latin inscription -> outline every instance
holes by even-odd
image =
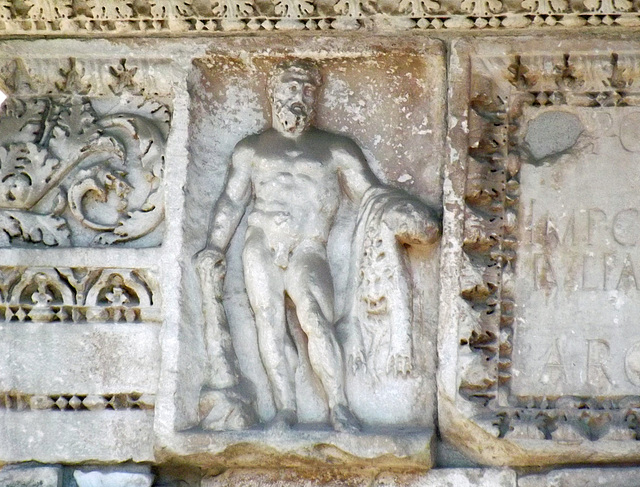
[[[640,191],[640,153],[625,146],[620,136],[629,108],[571,108],[572,113],[579,117],[584,129],[579,142],[564,154],[532,164],[522,164],[518,220],[518,243],[515,286],[516,314],[511,392],[520,396],[607,395],[640,395]],[[535,118],[534,108],[524,116]],[[611,122],[603,126],[600,122],[605,118]]]
[[[575,383],[584,388],[591,388],[595,391],[608,392],[615,386],[628,384],[640,386],[640,341],[630,345],[621,355],[612,356],[610,342],[600,338],[578,340],[574,347],[566,347],[566,339],[557,338],[543,354],[544,358],[542,366],[536,377],[539,382],[549,386],[554,395],[559,388],[568,387]],[[581,363],[575,361],[575,352],[585,358]],[[624,377],[618,377],[614,374],[621,369],[624,370]]]
[[[535,290],[550,290],[558,287],[560,279],[564,287],[577,291],[640,290],[640,284],[637,273],[640,268],[640,262],[637,258],[636,249],[640,244],[640,211],[635,208],[625,208],[611,215],[601,208],[593,208],[574,210],[557,220],[547,212],[545,215],[536,215],[536,201],[532,199],[529,203],[529,225],[526,229],[529,240],[524,242],[525,246],[539,246],[540,252],[533,252],[531,269]]]

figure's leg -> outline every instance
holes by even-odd
[[[263,231],[251,227],[247,232],[243,255],[243,265],[247,293],[255,318],[260,355],[271,386],[277,413],[271,425],[275,427],[284,428],[297,423],[294,375],[287,358],[285,349],[289,340],[286,329],[283,271],[273,264],[274,257],[268,247]]]
[[[299,247],[291,258],[285,276],[285,288],[295,305],[299,322],[308,339],[309,358],[312,368],[319,378],[326,393],[331,416],[331,421],[336,430],[354,432],[359,430],[358,422],[348,409],[344,388],[344,371],[342,354],[334,332],[334,298],[332,278],[324,249],[306,248]]]

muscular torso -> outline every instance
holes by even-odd
[[[249,229],[254,228],[262,230],[270,246],[276,253],[277,260],[281,261],[301,243],[313,243],[325,245],[340,202],[340,190],[336,166],[331,155],[331,144],[326,139],[329,135],[318,130],[305,135],[303,140],[291,141],[271,132],[267,132],[259,136],[253,145],[251,157],[251,182],[255,200],[253,209],[248,219]]]

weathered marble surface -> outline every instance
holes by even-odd
[[[0,470],[0,485],[14,487],[61,487],[62,483],[62,468],[58,466],[41,466],[30,464],[24,465],[6,466]]]
[[[158,246],[175,239],[166,228],[165,192],[173,186],[163,178],[173,172],[163,165],[174,149],[168,144],[174,83],[182,74],[165,54],[149,49],[142,51],[122,43],[60,41],[37,43],[16,41],[1,46],[0,77],[8,98],[0,111],[2,176],[0,203],[0,307],[2,346],[0,365],[0,462],[35,460],[52,463],[153,461],[153,421],[160,370],[163,311],[163,262],[167,248]]]
[[[392,304],[379,307],[373,287],[369,294],[380,328],[367,330],[362,366],[345,368],[345,389],[351,408],[365,426],[361,433],[336,433],[327,428],[325,400],[308,371],[297,374],[301,426],[290,433],[268,433],[261,429],[275,411],[259,355],[239,265],[243,225],[231,245],[224,300],[243,383],[253,390],[258,423],[244,432],[199,430],[200,396],[205,368],[201,299],[191,257],[205,245],[209,215],[221,190],[233,146],[239,139],[268,127],[266,84],[270,70],[286,56],[315,59],[325,80],[318,98],[317,127],[349,137],[360,148],[378,183],[401,190],[377,189],[392,199],[399,195],[422,200],[439,220],[444,133],[444,56],[440,42],[386,38],[354,46],[346,39],[317,38],[306,41],[279,40],[266,50],[260,40],[230,39],[224,43],[156,41],[141,46],[133,40],[6,42],[0,57],[0,77],[9,96],[0,117],[3,127],[2,144],[8,158],[3,170],[0,210],[4,212],[1,257],[0,310],[3,314],[0,389],[5,443],[0,445],[0,461],[164,461],[186,454],[197,464],[265,465],[284,457],[290,466],[326,463],[430,467],[435,408],[435,334],[437,323],[439,246],[405,250],[411,242],[389,240],[404,256],[410,295],[401,296],[410,306],[400,353],[391,343],[392,321],[382,319]],[[343,197],[328,247],[336,294],[336,317],[343,314],[349,269],[348,258],[358,205]],[[376,203],[372,197],[369,221],[376,226]],[[361,245],[373,244],[373,236],[360,235]],[[216,394],[206,399],[216,408]]]
[[[147,59],[138,65],[125,59],[100,59],[58,55],[47,59],[42,53],[27,57],[4,55],[1,62],[2,79],[8,96],[1,115],[0,157],[3,163],[0,169],[0,246],[45,247],[88,246],[97,244],[144,247],[160,245],[164,216],[162,181],[166,139],[171,122],[170,92],[166,79],[156,82],[150,75],[158,66],[150,67]],[[158,65],[166,64],[169,60],[159,60]]]
[[[519,476],[518,481],[518,487],[549,487],[561,485],[564,487],[598,487],[603,486],[630,487],[637,486],[640,469],[633,467],[628,467],[626,468],[593,468],[571,469],[562,469],[541,474],[523,475]]]
[[[371,330],[364,356],[367,367],[345,367],[345,390],[351,409],[364,425],[361,433],[337,435],[327,429],[327,407],[309,367],[305,368],[302,357],[295,377],[300,426],[280,434],[262,430],[275,413],[270,385],[259,353],[253,315],[247,299],[241,261],[246,222],[242,220],[226,254],[227,268],[223,303],[238,364],[233,383],[218,386],[245,390],[254,398],[259,424],[243,431],[221,433],[201,431],[198,403],[203,386],[212,387],[204,356],[201,326],[204,320],[199,282],[193,267],[183,266],[180,326],[168,321],[164,357],[167,375],[160,381],[167,386],[157,402],[157,432],[161,442],[168,447],[161,453],[181,455],[205,452],[214,461],[230,455],[242,465],[245,461],[235,445],[242,441],[254,454],[252,464],[271,464],[280,454],[293,464],[316,461],[308,448],[315,443],[326,443],[327,455],[343,463],[352,454],[356,463],[410,464],[430,465],[430,436],[433,423],[434,372],[433,333],[437,317],[437,245],[408,254],[413,281],[413,318],[410,332],[414,350],[412,372],[400,374],[389,363],[391,322],[385,322],[383,313],[376,329]],[[341,39],[312,41],[303,46],[285,41],[264,51],[260,43],[248,40],[236,40],[221,44],[208,56],[197,59],[189,82],[192,114],[189,145],[190,157],[183,228],[185,239],[180,258],[189,259],[206,246],[208,216],[220,195],[234,146],[246,136],[269,128],[270,113],[266,87],[270,71],[285,57],[314,59],[320,67],[325,84],[318,90],[317,127],[350,138],[361,148],[376,178],[438,208],[440,195],[439,173],[443,130],[432,110],[440,111],[443,94],[441,52],[438,44],[422,43],[414,45],[398,39],[358,46],[357,50]],[[341,206],[328,242],[328,257],[336,295],[335,317],[343,315],[348,278],[350,244],[359,202],[341,196]],[[367,84],[359,83],[359,75],[366,76]]]
[[[403,474],[385,473],[357,474],[351,477],[342,475],[338,472],[332,472],[316,478],[305,479],[294,472],[281,471],[277,472],[242,470],[231,470],[219,476],[203,479],[201,487],[227,487],[236,486],[241,487],[259,485],[285,487],[302,486],[306,487],[321,486],[335,486],[412,487],[439,487],[445,485],[451,485],[457,487],[516,487],[516,475],[514,471],[505,469],[435,469],[423,474]]]
[[[73,471],[73,478],[78,487],[151,487],[154,480],[154,476],[150,471],[150,467],[146,466],[129,466],[124,468],[114,467],[84,467]]]
[[[640,226],[637,163],[640,117],[640,43],[632,38],[559,36],[455,39],[437,34],[434,28],[499,28],[516,20],[538,26],[636,23],[636,6],[623,2],[523,2],[514,14],[510,2],[471,2],[430,12],[426,2],[408,2],[392,20],[374,10],[329,16],[332,6],[307,1],[314,12],[243,13],[232,20],[225,11],[185,14],[169,2],[156,2],[148,12],[105,10],[94,16],[95,1],[71,20],[70,13],[82,3],[23,2],[20,8],[0,1],[0,34],[99,31],[111,34],[178,31],[333,29],[432,29],[436,38],[381,36],[225,36],[209,39],[3,41],[0,45],[0,86],[10,95],[0,120],[0,463],[36,461],[64,466],[5,465],[0,472],[0,486],[152,485],[151,464],[172,473],[156,476],[156,486],[197,485],[202,473],[205,485],[516,485],[512,470],[436,468],[433,453],[437,430],[475,464],[558,467],[569,463],[593,467],[519,475],[519,486],[634,485],[637,468],[595,468],[640,461],[640,344],[637,330]],[[285,58],[311,59],[320,66],[324,81],[318,88],[317,128],[343,135],[361,150],[376,179],[444,213],[444,242],[408,252],[412,316],[407,327],[413,354],[397,356],[388,343],[394,320],[378,320],[360,362],[346,351],[345,390],[350,408],[364,425],[361,432],[343,433],[331,429],[324,396],[308,367],[295,377],[299,424],[284,432],[265,429],[276,409],[258,345],[241,263],[245,222],[241,222],[227,253],[227,275],[222,293],[212,298],[226,314],[237,363],[233,387],[248,393],[251,422],[217,417],[236,396],[211,385],[207,367],[202,296],[192,257],[206,245],[209,216],[222,190],[234,144],[273,125],[266,86],[272,69]],[[350,197],[343,198],[327,247],[339,315],[347,300],[350,243],[358,212]],[[382,300],[367,299],[367,310],[383,311]],[[143,471],[129,470],[125,462],[144,462]],[[445,153],[449,158],[444,179],[440,177]],[[183,8],[203,9],[199,1]]]
[[[445,244],[440,339],[441,372],[439,386],[440,423],[444,436],[481,461],[499,464],[526,465],[633,460],[640,458],[636,435],[638,408],[637,340],[638,289],[636,276],[638,235],[636,155],[638,96],[632,82],[640,54],[634,42],[526,39],[516,45],[493,39],[484,44],[457,42],[449,71],[457,78],[451,91],[450,134],[452,143],[446,181]]]
[[[99,459],[105,462],[121,462],[130,460],[138,462],[154,460],[153,441],[153,412],[148,410],[133,410],[129,408],[114,410],[75,411],[70,406],[63,411],[48,410],[44,411],[32,410],[20,411],[4,410],[0,412],[0,436],[2,440],[0,447],[0,454],[4,462],[20,462],[36,459],[44,463],[70,463],[88,461]]]
[[[13,2],[7,0],[0,11],[0,35],[56,36],[61,34],[79,36],[192,36],[243,32],[248,34],[258,31],[297,32],[304,30],[314,33],[333,31],[344,34],[356,31],[383,33],[402,31],[429,33],[445,30],[457,33],[492,31],[539,31],[569,28],[579,32],[589,33],[596,27],[620,30],[640,25],[637,5],[631,1],[593,0],[574,2],[563,0],[526,1],[518,0],[449,1],[443,0],[393,0],[372,2],[303,0],[264,2],[252,0],[235,0],[222,3],[215,3],[186,0],[157,0],[150,2],[117,3],[112,0],[98,0],[87,2],[52,3],[48,0],[36,0]]]

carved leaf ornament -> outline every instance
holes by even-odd
[[[465,330],[459,346],[468,359],[468,364],[460,374],[459,395],[474,408],[473,419],[497,437],[530,440],[616,440],[637,439],[640,404],[637,394],[609,393],[599,385],[595,393],[578,389],[559,394],[547,384],[555,377],[564,377],[563,365],[556,376],[546,371],[539,376],[544,389],[523,393],[512,386],[517,376],[513,371],[516,329],[525,322],[522,310],[531,306],[516,302],[517,260],[526,258],[527,243],[519,234],[527,198],[521,196],[521,165],[554,154],[533,151],[531,144],[525,151],[518,130],[525,122],[525,111],[542,110],[537,116],[550,132],[552,123],[558,123],[564,128],[571,126],[573,113],[568,110],[599,110],[616,107],[637,107],[639,99],[635,91],[632,74],[635,61],[616,53],[595,53],[587,55],[556,52],[537,56],[516,55],[501,60],[502,77],[487,85],[485,66],[498,66],[490,61],[473,73],[472,84],[477,94],[469,102],[475,115],[469,132],[476,135],[468,150],[469,157],[465,202],[461,295],[466,303],[461,312],[460,328]],[[557,287],[559,278],[547,260],[543,260],[538,271],[534,275],[540,289]],[[544,358],[548,370],[561,363],[563,350],[559,341],[554,341]],[[625,372],[631,384],[636,385],[636,350],[631,346],[625,358]],[[546,215],[545,245],[558,245],[557,230]],[[587,340],[589,346],[598,353],[608,353],[609,345],[603,340]],[[577,138],[568,138],[556,151],[563,152],[576,143]],[[621,269],[618,285],[628,272],[626,262]],[[603,3],[592,3],[594,9]]]
[[[111,109],[109,114],[100,114],[100,101],[86,96],[92,86],[83,80],[83,70],[71,59],[68,69],[59,70],[64,80],[55,84],[61,94],[45,96],[20,94],[10,97],[0,113],[0,246],[30,243],[51,246],[76,245],[76,236],[83,234],[85,244],[115,244],[135,240],[153,231],[162,222],[164,214],[160,187],[163,173],[164,149],[170,116],[165,106],[145,98],[128,104],[120,103],[121,112]],[[110,70],[117,81],[109,88],[118,95],[134,85],[135,68],[129,68],[124,61]]]
[[[140,32],[149,35],[200,31],[209,32],[273,30],[340,30],[368,29],[377,24],[387,30],[389,21],[399,30],[471,30],[561,28],[589,29],[600,26],[623,28],[640,26],[638,4],[628,0],[582,0],[571,2],[564,0],[459,0],[447,4],[436,0],[282,0],[170,0],[135,0],[115,2],[110,0],[0,0],[0,35],[57,35],[61,33],[89,36],[95,35],[106,36]]]

